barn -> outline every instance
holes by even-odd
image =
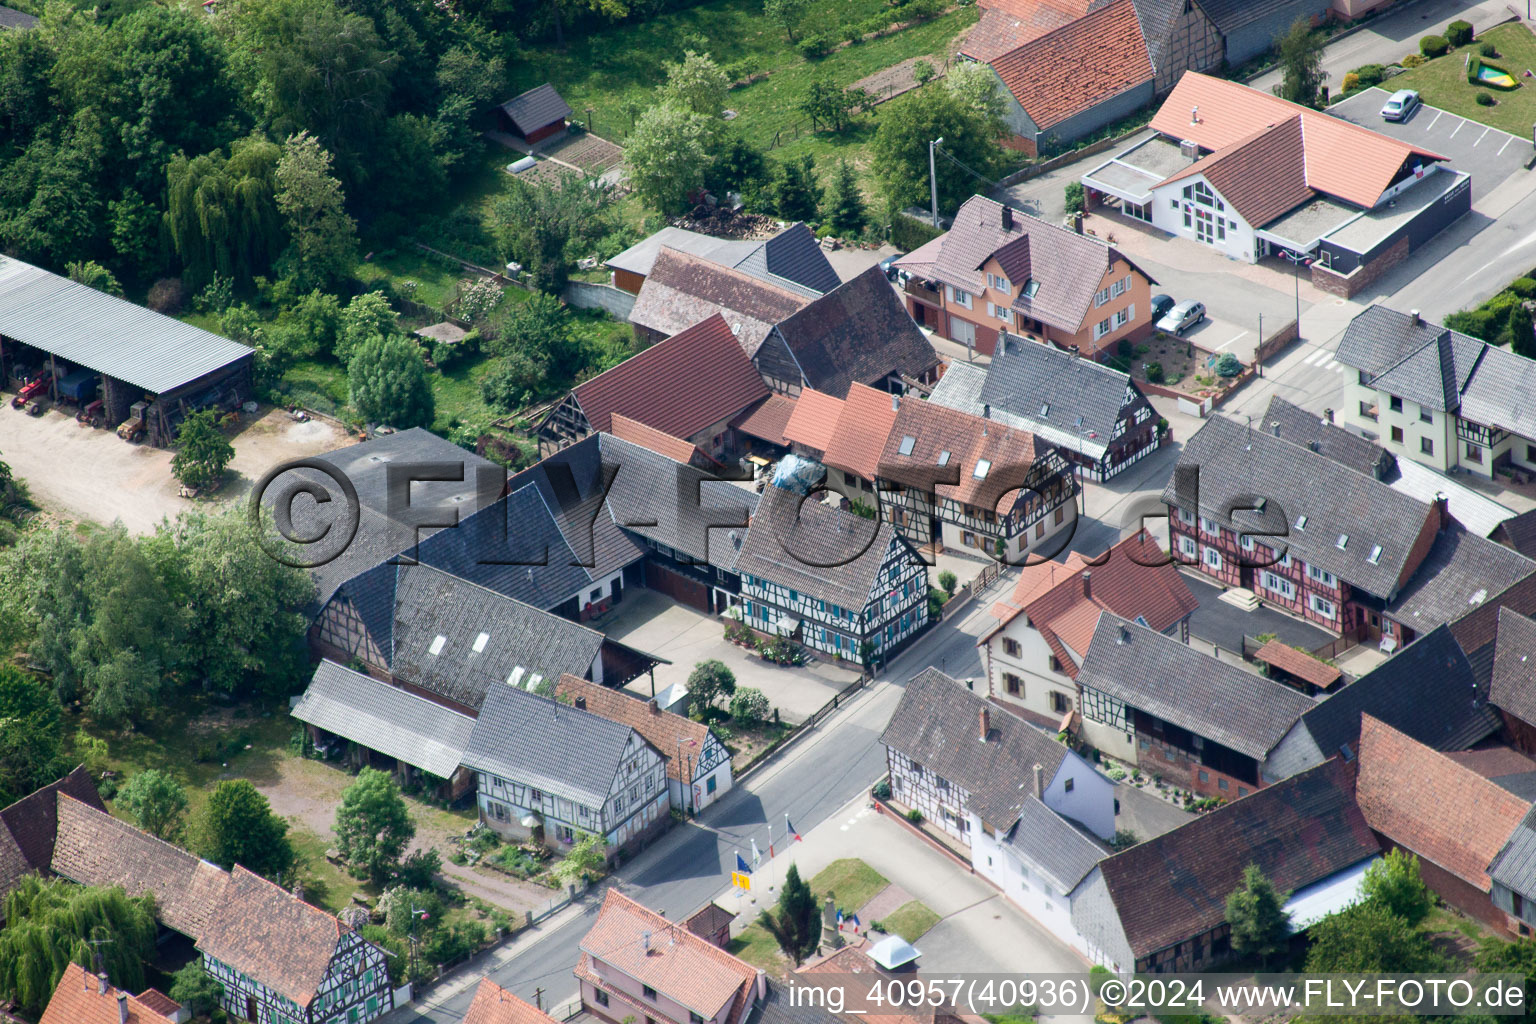
[[[572,110],[548,82],[508,100],[498,108],[498,121],[503,129],[515,133],[529,143],[536,143],[563,131]]]
[[[102,403],[101,415],[108,426],[142,418],[142,436],[151,444],[168,447],[187,412],[203,408],[233,409],[252,396],[253,350],[246,346],[12,258],[0,256],[0,380],[14,390],[30,382],[45,381],[35,396],[87,405],[98,398]]]

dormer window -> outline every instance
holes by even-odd
[[[1040,282],[1033,279],[1028,279],[1023,287],[1021,294],[1023,298],[1032,299],[1037,293],[1040,286]]]

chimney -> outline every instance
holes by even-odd
[[[643,951],[650,952],[651,934],[650,930],[642,931],[642,941]]]
[[[1450,524],[1450,515],[1448,507],[1448,496],[1443,492],[1436,492],[1434,502],[1437,511],[1438,523],[1438,529],[1443,530],[1448,528]]]
[[[1129,633],[1127,629],[1124,625],[1118,627],[1117,645],[1123,645],[1129,640]]]
[[[990,418],[990,403],[983,403],[982,416],[984,418]]]
[[[1043,767],[1040,763],[1033,764],[1034,788],[1036,797],[1043,800],[1044,790]]]
[[[647,700],[647,707],[651,714],[660,714],[660,709],[657,701],[654,697]]]
[[[1410,310],[1410,314],[1412,325],[1416,327],[1422,325],[1423,321],[1421,315],[1421,311],[1418,309]]]
[[[1082,212],[1076,212],[1073,216],[1073,228],[1076,234],[1083,235],[1083,216]]]
[[[1324,416],[1327,423],[1332,424],[1334,423],[1334,408],[1326,408],[1324,411]]]
[[[127,994],[123,992],[119,992],[117,996],[117,1000],[119,1015],[119,1024],[127,1024],[129,1017],[128,1011]]]
[[[1091,570],[1085,570],[1081,575],[1083,597],[1091,599],[1092,595],[1091,588]]]
[[[574,706],[580,710],[586,710],[587,706],[586,696],[579,695],[574,698]]]
[[[101,973],[96,975],[98,994],[102,995],[106,995],[109,987],[105,973]]]
[[[1003,231],[1010,231],[1014,228],[1013,213],[1011,207],[1004,205],[1001,211],[1001,226]]]
[[[1271,421],[1271,425],[1273,436],[1278,437],[1280,436],[1280,423],[1277,419],[1276,421]]]
[[[1074,344],[1069,346],[1069,350],[1071,359],[1076,360],[1080,354],[1080,350],[1078,345]]]
[[[1191,125],[1199,124],[1198,106],[1196,105],[1191,107],[1190,121]]]
[[[900,395],[893,393],[891,396],[891,406],[893,411],[899,411],[899,403]]]
[[[988,708],[984,707],[979,710],[979,718],[980,740],[984,742],[987,740],[990,729],[990,717]]]

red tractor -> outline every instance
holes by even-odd
[[[102,399],[96,399],[82,408],[77,415],[77,422],[83,426],[88,425],[94,428],[101,428],[104,424],[104,405]]]
[[[35,398],[40,396],[43,391],[48,387],[52,380],[51,372],[44,371],[36,378],[22,387],[12,401],[13,407],[19,409],[24,407]]]

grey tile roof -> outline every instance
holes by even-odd
[[[1174,26],[1182,13],[1184,5],[1182,0],[1132,0],[1154,68],[1162,71],[1165,58],[1171,43]]]
[[[621,764],[626,747],[634,733],[631,728],[511,686],[496,685],[487,694],[464,754],[464,764],[575,802],[595,810],[603,807]]]
[[[615,473],[603,514],[626,532],[636,534],[686,554],[694,560],[728,570],[735,568],[759,496],[751,491],[610,435],[600,435],[602,461]]]
[[[1395,491],[1392,487],[1288,441],[1218,415],[1212,417],[1184,444],[1177,466],[1198,468],[1199,512],[1231,529],[1252,528],[1257,517],[1249,513],[1237,524],[1224,513],[1227,508],[1251,506],[1255,497],[1266,498],[1268,515],[1283,511],[1290,532],[1283,540],[1292,554],[1375,596],[1391,599],[1409,570],[1412,548],[1434,511],[1432,506]],[[1192,496],[1176,494],[1177,473],[1164,488],[1163,501],[1193,511]],[[1383,548],[1375,563],[1369,559],[1376,544]],[[1348,537],[1344,550],[1337,547],[1340,536]],[[1303,514],[1307,523],[1296,527]]]
[[[605,578],[644,556],[644,547],[632,534],[618,527],[604,505],[604,464],[601,435],[593,434],[553,454],[509,479],[508,488],[512,493],[530,486],[538,490],[546,506],[552,511],[562,535],[577,561],[584,565],[593,579]],[[627,471],[610,458],[607,470]],[[639,467],[632,467],[626,472],[636,473]]]
[[[1069,753],[1066,747],[1034,726],[996,706],[937,669],[929,667],[910,680],[879,741],[970,793],[970,807],[991,827],[1006,829],[1019,820],[1026,802],[1033,799],[1033,765],[1041,764],[1046,781],[1053,777]],[[980,740],[980,715],[985,710],[988,716],[989,731],[986,743]]]
[[[1078,682],[1261,762],[1314,702],[1293,689],[1200,652],[1181,642],[1106,612],[1101,614],[1086,656],[1079,670]]]
[[[1296,754],[1274,760],[1266,768],[1266,777],[1277,777],[1305,769],[1348,748],[1353,756],[1358,754],[1361,713],[1367,713],[1419,742],[1442,751],[1466,749],[1499,729],[1501,720],[1490,704],[1487,687],[1478,682],[1472,666],[1447,626],[1440,626],[1407,646],[1371,672],[1327,698],[1302,716],[1297,728],[1310,740],[1311,755],[1299,756],[1307,744],[1295,745]]]
[[[1277,12],[1294,12],[1291,18],[1286,19],[1287,24],[1295,17],[1315,14],[1325,10],[1327,5],[1319,0],[1197,0],[1198,4],[1224,35],[1252,22],[1269,17]]]
[[[1458,410],[1490,347],[1482,341],[1380,305],[1373,305],[1356,316],[1345,330],[1335,355],[1341,363],[1377,378],[1371,386],[1439,411]],[[1494,379],[1484,390],[1486,404],[1501,405],[1503,390]],[[1506,366],[1500,369],[1507,375],[1513,368]]]
[[[870,599],[886,554],[893,543],[903,545],[912,559],[919,557],[888,522],[876,523],[826,505],[812,497],[799,504],[801,496],[771,484],[764,489],[735,565],[737,570],[858,612]]]
[[[979,415],[981,411],[980,393],[988,374],[988,368],[972,363],[955,361],[948,364],[944,374],[935,385],[928,400],[951,408]]]
[[[725,318],[745,351],[751,356],[776,324],[806,306],[812,297],[804,288],[790,288],[782,283],[765,281],[742,271],[664,247],[654,259],[651,272],[641,286],[629,318],[633,324],[671,337],[717,313]]]
[[[1396,467],[1396,458],[1380,446],[1356,434],[1330,423],[1319,416],[1274,395],[1261,418],[1262,428],[1273,435],[1311,449],[1342,465],[1378,479],[1387,479]]]
[[[1335,355],[1341,363],[1374,376],[1382,373],[1408,356],[1433,341],[1445,331],[1444,327],[1380,305],[1372,305],[1354,317],[1343,333]]]
[[[607,261],[606,266],[644,276],[649,276],[661,248],[669,248],[725,266],[808,297],[819,295],[838,287],[839,279],[808,227],[802,222],[795,222],[767,240],[725,239],[670,226],[664,228]]]
[[[878,266],[873,266],[780,321],[775,329],[793,355],[810,387],[838,398],[845,398],[853,382],[880,388],[889,374],[921,377],[939,363],[939,357],[903,305]]]
[[[1011,338],[990,364],[979,396],[996,419],[1000,410],[1008,413],[1017,424],[1067,449],[1102,458],[1128,391],[1139,392],[1129,375],[1046,344]],[[1081,434],[1076,425],[1082,419]]]
[[[473,709],[481,706],[487,690],[515,678],[526,686],[537,673],[553,684],[563,672],[585,678],[604,644],[603,634],[560,616],[551,614],[427,566],[397,566],[394,620],[391,641],[391,671],[397,676]]]
[[[726,266],[734,267],[763,244],[759,241],[720,238],[668,225],[606,261],[605,266],[643,276],[648,276],[660,251],[665,247]]]
[[[362,673],[355,672],[326,659],[321,661],[298,704],[291,711],[294,718],[406,763],[440,778],[448,779],[460,765],[475,719]]]
[[[1506,520],[1500,524],[1492,536],[1528,557],[1536,555],[1536,508]]]
[[[1490,599],[1495,599],[1511,586],[1536,572],[1536,563],[1508,548],[1469,531],[1455,523],[1438,533],[1428,555],[1398,596],[1387,608],[1389,613],[1421,634],[1443,623],[1450,622]]]
[[[501,105],[501,109],[506,113],[520,131],[526,134],[571,116],[572,110],[548,82],[515,96]]]
[[[1477,363],[1487,347],[1480,341],[1462,336],[1445,329],[1430,342],[1386,369],[1376,378],[1372,386],[1393,395],[1404,398],[1436,411],[1455,411],[1461,404],[1462,392],[1473,375]]]
[[[1528,438],[1536,438],[1536,361],[1503,348],[1485,346],[1484,354],[1461,395],[1461,416],[1480,424],[1498,428]]]
[[[1529,899],[1536,898],[1536,808],[1534,806],[1511,835],[1503,848],[1488,867],[1488,874],[1490,878]]]
[[[1536,724],[1536,621],[1507,607],[1501,607],[1498,614],[1497,637],[1494,645],[1494,656],[1489,700],[1497,707],[1520,721]]]
[[[1062,892],[1069,892],[1109,853],[1031,794],[1022,803],[1018,824],[1007,834],[1007,844],[1017,849],[1033,864],[1050,876]]]
[[[7,29],[25,29],[33,27],[39,20],[34,16],[8,7],[0,6],[0,30]]]
[[[251,358],[252,348],[10,257],[0,256],[0,335],[56,355],[62,360],[114,377],[146,392],[167,393],[213,372]]]

